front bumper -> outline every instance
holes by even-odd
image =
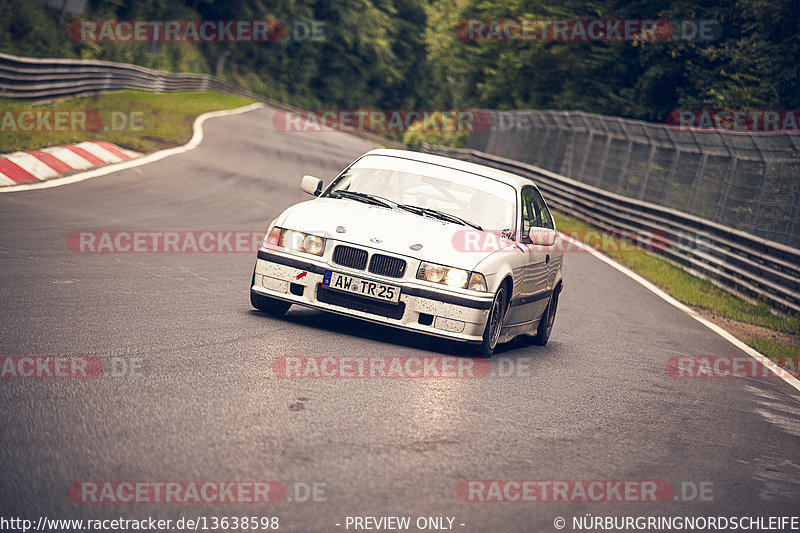
[[[323,261],[261,248],[258,253],[252,289],[256,293],[290,302],[387,325],[452,339],[471,342],[481,342],[493,295],[479,296],[469,296],[432,288],[426,285],[382,278],[365,272],[351,272],[337,265],[331,265]],[[326,269],[400,287],[401,293],[397,305],[349,294],[321,286]]]

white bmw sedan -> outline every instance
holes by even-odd
[[[250,291],[251,305],[267,314],[282,315],[295,304],[473,344],[477,353],[489,356],[499,344],[520,335],[531,335],[535,344],[545,345],[550,336],[563,283],[562,273],[563,251],[553,218],[538,188],[530,179],[480,165],[444,157],[408,151],[379,149],[363,154],[325,188],[321,179],[304,175],[301,188],[317,198],[291,206],[271,223],[257,255]]]

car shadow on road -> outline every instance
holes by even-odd
[[[373,323],[367,321],[332,313],[295,306],[284,316],[279,318],[269,317],[257,310],[249,310],[252,315],[262,317],[266,320],[275,320],[298,326],[309,328],[311,335],[315,329],[319,333],[330,333],[353,336],[378,342],[388,345],[384,348],[389,351],[392,346],[413,350],[419,350],[460,357],[477,357],[473,350],[473,345],[415,332]],[[529,357],[543,354],[548,348],[532,344],[530,337],[518,337],[495,348],[495,356],[522,356]]]

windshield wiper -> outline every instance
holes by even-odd
[[[473,227],[479,231],[483,231],[482,227],[472,222],[466,220],[455,215],[434,209],[408,205],[406,204],[398,204],[397,207],[414,213],[420,215],[428,215],[438,219]]]
[[[390,200],[374,195],[355,191],[343,190],[334,190],[331,194],[345,197],[374,205],[385,207],[390,209],[394,207]]]
[[[392,209],[396,207],[423,216],[427,215],[439,219],[472,227],[483,232],[482,226],[466,220],[455,215],[434,209],[398,203],[383,197],[362,192],[346,190],[335,190],[331,194],[352,199],[370,204]]]

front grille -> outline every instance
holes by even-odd
[[[402,301],[396,304],[374,301],[344,293],[339,292],[318,284],[317,287],[316,296],[318,301],[336,306],[381,316],[397,320],[402,319],[405,309],[405,305]]]
[[[354,269],[360,270],[364,270],[367,264],[367,260],[368,254],[366,250],[355,248],[349,246],[337,245],[333,253],[332,259],[334,263]]]
[[[370,261],[369,268],[369,272],[380,275],[396,278],[402,278],[405,272],[406,266],[406,261],[402,259],[397,258],[380,254],[374,254]]]

